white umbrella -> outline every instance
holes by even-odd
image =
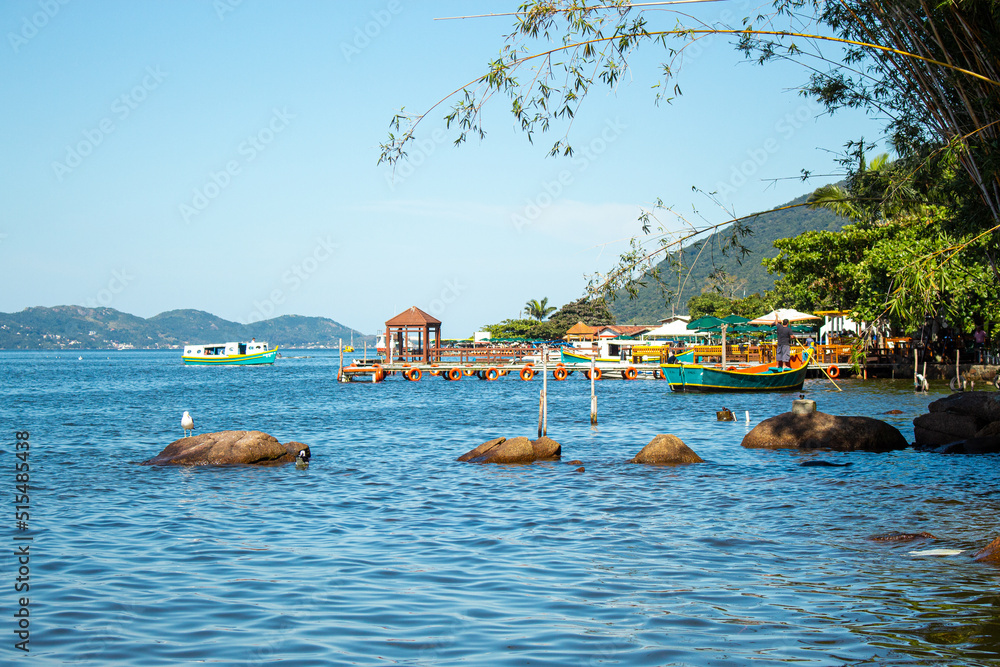
[[[792,309],[778,309],[767,314],[752,320],[747,324],[774,324],[776,316],[779,322],[787,319],[791,322],[810,320],[818,320],[823,319],[817,316],[805,313]]]

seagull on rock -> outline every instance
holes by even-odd
[[[193,420],[191,416],[188,411],[184,411],[181,421],[181,424],[185,432],[185,438],[189,435],[189,431],[193,432],[194,425]]]

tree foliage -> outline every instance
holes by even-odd
[[[1000,292],[1000,94],[1000,10],[995,0],[774,0],[761,12],[730,24],[702,24],[666,3],[631,3],[621,0],[526,0],[519,8],[514,26],[485,74],[458,90],[444,121],[457,131],[456,144],[484,136],[483,109],[493,97],[507,98],[512,114],[530,141],[550,131],[556,136],[548,155],[573,155],[569,131],[588,94],[598,87],[614,90],[629,71],[636,50],[646,45],[663,50],[664,58],[656,77],[657,103],[668,103],[681,92],[677,79],[679,59],[690,45],[711,35],[730,35],[744,54],[762,64],[779,59],[797,62],[810,74],[801,91],[821,101],[832,112],[845,107],[860,108],[886,119],[891,147],[900,159],[891,170],[888,160],[848,163],[852,200],[836,192],[825,193],[828,202],[851,212],[866,233],[869,225],[892,225],[912,214],[915,199],[924,198],[920,205],[938,207],[933,214],[915,213],[933,227],[920,235],[919,256],[908,255],[896,268],[902,273],[886,293],[886,308],[904,320],[916,318],[931,294],[950,294],[958,280],[956,266],[967,259],[988,270],[992,293]],[[707,232],[725,227],[731,236],[730,251],[742,257],[752,220],[738,217],[719,225],[708,225],[695,216],[687,218],[659,202],[639,219],[642,231],[608,274],[595,274],[589,287],[595,294],[634,296],[644,280],[662,284],[656,266],[660,258]],[[401,160],[424,114],[414,116],[401,112],[393,118],[388,141],[382,145],[380,162]],[[687,234],[667,236],[658,216],[670,214],[690,225]],[[825,56],[820,45],[831,41],[847,48],[836,60]],[[942,189],[923,187],[950,168],[954,170]],[[675,17],[679,23],[667,29],[652,25],[653,17]],[[865,156],[866,146],[861,142],[847,146],[847,156]],[[882,199],[870,200],[865,189],[879,190]],[[831,284],[844,276],[823,276]]]
[[[761,316],[774,309],[773,303],[775,298],[770,294],[761,295],[757,293],[741,298],[729,298],[717,292],[708,291],[693,297],[687,301],[687,307],[692,320],[706,316],[712,316],[722,318],[733,314],[752,319]]]
[[[558,309],[553,306],[548,306],[548,296],[539,301],[532,299],[527,302],[525,306],[525,311],[528,316],[535,319],[540,322]]]
[[[566,304],[552,315],[548,321],[541,321],[537,319],[507,319],[498,324],[484,325],[483,330],[489,331],[493,338],[522,338],[536,340],[560,340],[572,326],[581,321],[590,326],[601,326],[615,323],[615,319],[609,310],[605,301],[601,298],[593,299],[585,297]]]

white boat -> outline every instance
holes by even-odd
[[[253,340],[249,342],[231,342],[215,344],[198,344],[185,346],[182,359],[185,364],[194,365],[250,365],[273,364],[277,354],[278,347],[269,350],[268,343]]]

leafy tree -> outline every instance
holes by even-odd
[[[726,297],[716,292],[705,292],[690,299],[687,304],[688,312],[692,320],[707,316],[723,317],[732,314],[732,299]]]
[[[529,317],[532,317],[540,322],[544,320],[548,315],[557,310],[557,308],[553,306],[548,306],[548,298],[544,297],[541,301],[535,300],[528,301],[525,306],[525,310]]]
[[[951,163],[957,167],[941,197],[926,204],[946,207],[946,214],[929,218],[940,236],[922,246],[926,253],[906,263],[909,278],[896,281],[889,309],[911,319],[918,311],[901,309],[926,303],[926,298],[909,299],[908,290],[927,296],[930,285],[951,285],[958,259],[974,252],[992,280],[991,294],[1000,292],[1000,121],[1000,26],[996,0],[772,0],[770,9],[743,19],[741,26],[684,24],[685,13],[672,12],[682,23],[669,29],[656,29],[647,18],[672,15],[664,5],[651,10],[620,0],[592,3],[585,0],[526,0],[519,8],[515,25],[486,73],[462,88],[444,120],[457,130],[456,144],[485,135],[483,116],[487,101],[497,96],[508,98],[512,114],[529,140],[558,127],[566,129],[548,149],[549,155],[573,155],[568,128],[594,85],[614,89],[630,69],[630,61],[639,48],[650,44],[666,53],[656,85],[658,102],[668,102],[681,92],[676,80],[678,59],[687,47],[711,34],[737,37],[741,51],[761,63],[782,59],[800,63],[813,74],[803,90],[833,110],[855,106],[886,118],[892,147],[908,171],[882,174],[881,164],[861,163],[849,167],[851,178],[889,178],[883,201],[841,200],[872,220],[887,223],[900,213],[895,207]],[[637,237],[611,273],[592,277],[591,290],[612,296],[620,292],[633,297],[643,279],[657,280],[656,260],[703,234],[728,224],[730,251],[742,256],[744,238],[751,228],[752,216],[717,225],[692,224],[689,233],[678,238],[666,235],[656,217],[659,204],[640,218],[644,237]],[[423,115],[410,116],[401,112],[394,117],[388,141],[382,147],[380,161],[394,162],[403,156]],[[817,45],[833,41],[846,47],[840,60],[827,59]],[[848,145],[848,155],[866,153],[862,143]],[[817,20],[834,34],[811,29]],[[855,184],[853,197],[865,189]]]
[[[556,340],[562,338],[571,327],[581,321],[590,326],[614,324],[615,320],[603,299],[591,299],[585,297],[566,304],[547,321],[540,321],[536,319],[508,319],[498,324],[486,325],[483,330],[489,331],[492,338],[523,338],[535,340]]]
[[[730,299],[716,292],[705,292],[690,299],[687,304],[688,310],[692,320],[705,316],[713,316],[721,318],[734,314],[751,319],[761,316],[774,308],[772,304],[773,299],[771,295],[763,295],[756,293],[740,299]]]

